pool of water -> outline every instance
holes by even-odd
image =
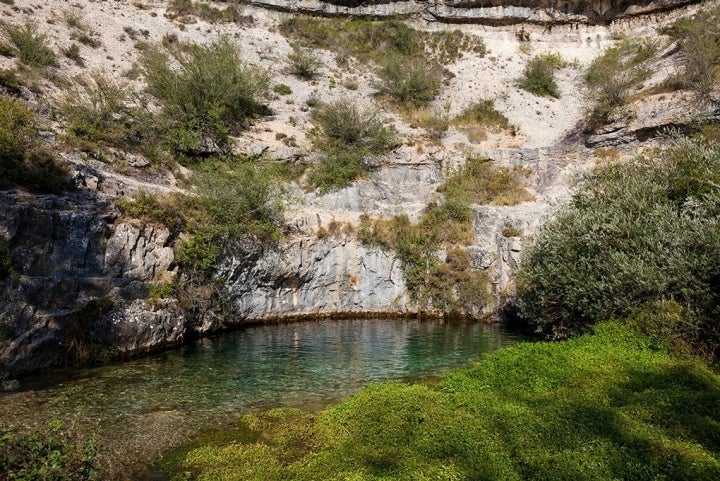
[[[110,464],[135,466],[191,439],[200,432],[221,427],[249,411],[283,406],[316,409],[348,396],[370,383],[391,379],[412,380],[431,377],[452,368],[467,365],[500,348],[517,341],[519,336],[500,327],[477,324],[411,320],[340,320],[256,326],[198,341],[182,348],[131,361],[89,369],[52,371],[23,381],[22,391],[0,395],[0,419],[6,423],[24,426],[39,424],[58,418],[71,421],[83,429],[96,432],[99,436],[103,459]]]

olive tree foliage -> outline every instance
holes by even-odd
[[[562,338],[582,330],[588,325],[611,318],[623,318],[644,307],[667,300],[683,305],[687,322],[677,326],[676,334],[697,347],[718,353],[720,292],[720,146],[694,140],[679,139],[667,150],[603,168],[589,177],[571,203],[543,228],[525,255],[519,281],[518,307],[521,315],[538,331],[549,337]]]

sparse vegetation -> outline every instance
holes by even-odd
[[[449,178],[439,191],[444,194],[444,198],[428,205],[418,223],[413,225],[405,215],[388,220],[373,220],[367,217],[362,218],[358,237],[363,243],[393,250],[401,261],[409,291],[413,297],[428,307],[458,316],[477,315],[488,301],[487,281],[484,274],[472,268],[469,256],[462,247],[470,244],[474,240],[471,203],[512,205],[533,199],[531,195],[520,183],[527,173],[523,171],[492,167],[491,162],[481,159],[468,159],[466,166],[459,172]],[[447,252],[444,259],[438,259],[437,254],[442,248]]]
[[[309,49],[298,47],[294,47],[293,51],[288,57],[290,68],[290,73],[304,80],[308,81],[314,79],[317,75],[319,69],[323,66],[322,62],[315,52]]]
[[[253,17],[242,15],[235,2],[225,2],[229,4],[224,8],[217,8],[204,2],[194,2],[191,0],[172,0],[167,10],[166,16],[181,23],[192,23],[189,17],[195,16],[211,23],[230,22],[245,25],[249,25],[253,23]]]
[[[387,153],[395,147],[396,141],[394,133],[384,126],[377,112],[361,108],[350,100],[340,100],[334,102],[318,105],[313,111],[312,115],[317,125],[314,137],[314,143],[324,154],[325,158],[322,163],[315,166],[309,175],[309,181],[323,193],[343,187],[365,174],[369,169],[369,161],[375,156]]]
[[[537,330],[551,337],[564,337],[583,331],[590,325],[610,318],[624,318],[643,308],[654,309],[657,304],[675,303],[681,312],[680,319],[671,325],[651,322],[646,327],[650,333],[658,329],[668,329],[665,339],[681,339],[700,351],[716,357],[720,354],[720,326],[717,319],[718,303],[716,284],[719,274],[720,245],[717,234],[720,222],[720,146],[701,140],[695,141],[678,139],[672,148],[622,163],[613,163],[594,173],[569,205],[547,224],[526,252],[519,283],[519,303],[522,314]]]
[[[150,48],[143,51],[142,70],[148,85],[146,90],[162,107],[161,121],[163,125],[165,141],[174,152],[190,157],[205,155],[209,152],[225,149],[228,136],[239,129],[250,119],[257,115],[267,113],[267,108],[261,104],[261,97],[269,87],[268,74],[264,71],[248,65],[239,57],[233,44],[227,37],[206,45],[189,45],[181,50],[172,50],[174,63],[168,54],[157,48]]]
[[[462,33],[458,30],[430,32],[417,30],[399,21],[390,21],[378,22],[355,19],[321,19],[302,16],[293,16],[283,21],[279,29],[283,34],[299,41],[310,47],[334,50],[340,45],[349,54],[364,62],[374,62],[378,64],[384,64],[388,58],[398,56],[406,59],[425,60],[434,66],[444,65],[458,59],[466,52],[482,56],[487,52],[481,39],[472,35]]]
[[[560,98],[560,91],[555,79],[555,72],[559,69],[565,67],[566,63],[559,54],[544,54],[535,56],[526,64],[523,77],[518,81],[518,85],[525,90],[539,96],[547,96],[556,98]]]
[[[627,102],[629,93],[632,88],[636,88],[649,76],[649,72],[642,64],[656,53],[656,46],[648,40],[638,40],[624,39],[615,46],[608,49],[600,56],[594,60],[585,75],[585,80],[592,92],[592,107],[588,116],[589,129],[591,130],[607,122],[611,115]]]
[[[680,19],[672,26],[662,31],[675,40],[683,53],[683,63],[684,68],[682,74],[672,79],[678,88],[692,88],[702,95],[707,97],[720,78],[720,8],[715,8],[703,10],[693,16]]]
[[[57,193],[70,188],[69,173],[66,167],[57,161],[51,152],[43,146],[39,136],[36,116],[24,104],[19,101],[10,100],[0,97],[0,164],[4,167],[0,172],[0,186],[21,186],[34,191],[49,193]]]
[[[12,53],[25,64],[34,67],[39,67],[56,66],[57,64],[55,53],[47,44],[45,35],[38,32],[38,26],[28,21],[22,25],[18,25],[4,21],[0,21],[0,36],[9,44]]]
[[[107,297],[91,300],[82,307],[69,314],[63,330],[63,340],[61,344],[60,361],[63,365],[78,367],[99,362],[106,362],[114,358],[117,354],[114,347],[100,341],[95,335],[92,328],[94,323],[112,311],[115,306],[114,301]]]

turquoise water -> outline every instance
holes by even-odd
[[[42,423],[53,418],[72,420],[81,427],[98,433],[106,459],[115,462],[137,464],[185,442],[203,431],[220,428],[248,411],[282,406],[315,409],[346,397],[372,382],[394,379],[411,380],[430,377],[452,368],[467,365],[500,348],[517,341],[518,336],[499,327],[478,324],[411,320],[339,320],[256,326],[198,341],[185,347],[149,357],[90,369],[56,371],[24,381],[22,391],[0,396],[0,418],[14,424]]]

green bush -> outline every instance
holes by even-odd
[[[266,481],[297,480],[417,481],[526,480],[532,481],[563,480],[664,479],[683,481],[710,481],[720,477],[720,416],[717,409],[720,398],[720,378],[713,370],[699,361],[671,353],[664,345],[613,322],[595,327],[595,333],[562,343],[526,343],[501,350],[470,368],[455,371],[425,384],[387,383],[370,387],[343,402],[311,416],[298,413],[253,415],[241,422],[253,435],[221,446],[205,446],[190,452],[181,468],[198,480],[262,479]]]
[[[56,54],[47,45],[47,39],[46,35],[38,33],[38,28],[36,24],[28,22],[22,25],[17,25],[4,21],[0,21],[0,36],[9,43],[12,49],[12,53],[16,56],[24,63],[30,66],[36,67],[57,66]]]
[[[381,94],[386,95],[399,104],[409,104],[417,107],[426,104],[434,99],[440,91],[442,77],[438,69],[430,63],[420,60],[408,62],[401,57],[393,57],[384,64],[378,73],[380,80],[376,87]]]
[[[22,102],[10,100],[0,97],[0,165],[4,166],[0,172],[0,186],[16,185],[35,191],[47,193],[58,193],[71,187],[68,169],[56,160],[52,154],[42,145],[36,124],[38,119]]]
[[[389,152],[397,143],[394,133],[383,125],[382,121],[377,112],[359,107],[355,102],[346,99],[322,104],[313,110],[312,116],[320,128],[320,137],[318,141],[322,148],[353,150],[364,150],[373,154],[380,154]]]
[[[322,62],[314,51],[307,49],[298,47],[294,47],[293,52],[287,57],[290,64],[290,73],[304,80],[313,80],[317,75],[318,71],[322,66]]]
[[[683,70],[682,75],[677,77],[681,87],[693,88],[705,96],[709,95],[720,77],[720,28],[720,8],[714,8],[701,11],[691,17],[682,18],[670,27],[662,31],[677,41],[682,53]]]
[[[192,178],[193,189],[196,195],[187,201],[185,208],[190,236],[179,248],[176,254],[177,261],[187,270],[209,275],[214,271],[219,256],[235,242],[247,237],[253,237],[266,242],[278,241],[280,234],[279,228],[282,224],[282,201],[275,169],[271,166],[260,164],[238,157],[204,161]]]
[[[494,100],[490,99],[483,99],[470,103],[453,121],[460,125],[478,124],[491,127],[505,128],[509,126],[509,122],[506,116],[497,110],[494,105]]]
[[[334,151],[327,154],[321,163],[312,166],[308,173],[308,179],[311,185],[318,189],[319,194],[325,194],[342,188],[347,186],[366,175],[368,171],[364,165],[362,156],[354,152],[338,151]]]
[[[608,49],[600,56],[595,59],[588,69],[585,75],[585,81],[591,91],[592,107],[588,116],[589,127],[591,130],[607,122],[611,115],[620,107],[627,103],[630,90],[638,86],[648,77],[650,72],[642,64],[656,53],[656,46],[648,40],[635,40],[627,39],[620,42],[615,46]]]
[[[72,427],[66,428],[59,422],[53,422],[45,429],[38,429],[26,434],[19,434],[4,426],[0,426],[0,464],[3,472],[2,479],[33,481],[92,481],[101,479],[97,468],[95,442],[74,431]]]
[[[720,343],[720,327],[717,322],[720,303],[717,294],[717,280],[720,273],[720,239],[717,235],[720,220],[720,146],[702,141],[677,140],[676,145],[667,150],[602,169],[589,178],[570,204],[546,225],[526,251],[519,281],[519,305],[521,313],[537,330],[554,337],[563,337],[583,330],[589,325],[605,319],[626,317],[638,309],[674,299],[687,309],[687,321],[679,334],[698,349],[717,354]]]
[[[323,193],[344,187],[367,173],[369,159],[376,155],[380,155],[391,151],[397,143],[394,132],[386,128],[376,112],[358,107],[355,103],[349,100],[339,100],[329,103],[321,103],[312,111],[312,117],[317,125],[314,137],[314,145],[324,153],[324,160],[309,172],[309,182]]]
[[[66,126],[68,134],[84,149],[94,151],[99,146],[109,146],[129,150],[151,152],[155,147],[157,137],[149,114],[134,105],[142,101],[132,98],[127,85],[120,83],[100,74],[95,74],[79,80],[79,85],[59,103],[60,110],[67,120]]]
[[[266,72],[248,65],[238,56],[235,47],[229,39],[224,37],[217,41],[206,45],[192,44],[173,51],[176,69],[167,54],[157,48],[149,48],[143,51],[142,68],[147,84],[147,92],[156,99],[162,108],[161,120],[165,127],[165,140],[175,152],[191,156],[206,153],[209,141],[224,149],[229,135],[239,130],[250,119],[257,115],[267,113],[267,108],[260,103],[269,86],[269,79]]]
[[[559,54],[546,54],[535,56],[526,64],[523,77],[518,81],[518,85],[525,90],[539,96],[547,96],[556,98],[560,97],[559,89],[555,80],[555,71],[565,66],[565,62]]]

